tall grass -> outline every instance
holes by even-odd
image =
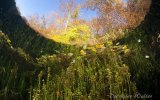
[[[138,92],[145,94],[150,94],[158,97],[160,79],[159,74],[160,68],[159,63],[155,58],[155,54],[154,50],[150,49],[151,44],[148,44],[148,38],[143,31],[138,29],[131,32],[126,31],[124,34],[121,30],[109,33],[104,36],[100,37],[98,43],[102,44],[92,44],[92,46],[86,43],[82,47],[81,45],[75,46],[60,44],[53,44],[52,40],[49,42],[43,41],[42,36],[34,39],[35,35],[27,35],[22,32],[24,31],[17,31],[17,34],[15,35],[10,34],[11,40],[6,36],[0,32],[0,77],[1,75],[0,84],[0,99],[9,100],[9,99],[52,100],[94,100],[117,99],[115,100],[124,99],[129,99],[127,100],[135,99],[133,96]],[[30,58],[32,58],[34,64],[35,70],[24,70],[23,67],[28,67],[26,64],[20,65],[10,53],[10,52],[4,49],[4,44],[8,46],[10,49],[15,51],[25,59],[25,62],[30,62]],[[72,32],[75,32],[74,38],[79,38],[79,32],[87,33],[84,39],[86,40],[92,36],[88,36],[88,32],[90,34],[89,28],[73,26],[69,32],[72,35]],[[71,36],[66,36],[68,34],[64,34],[64,37],[68,37],[68,43]],[[83,40],[83,35],[81,37]]]
[[[52,73],[51,68],[52,67],[48,67],[47,77],[46,81],[42,76],[40,72],[39,76],[38,81],[36,86],[32,88],[31,95],[31,99],[38,100],[40,99],[45,100],[63,100],[61,99],[70,100],[91,100],[104,99],[108,99],[115,98],[116,95],[134,95],[136,92],[136,88],[135,83],[130,80],[130,75],[128,67],[122,60],[120,56],[115,52],[111,51],[111,47],[110,46],[106,44],[106,49],[102,52],[99,53],[91,52],[88,54],[82,56],[79,52],[75,52],[77,53],[72,55],[75,57],[73,57],[71,62],[65,71],[63,68],[60,74],[54,75],[54,70]],[[130,99],[132,98],[127,98]]]

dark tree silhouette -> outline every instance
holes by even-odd
[[[20,14],[16,6],[16,4],[15,0],[0,0],[0,57],[4,57],[4,58],[8,57],[9,59],[7,60],[13,60],[20,66],[22,66],[19,68],[26,69],[24,68],[30,69],[31,67],[31,70],[35,68],[32,67],[35,67],[35,63],[36,63],[34,59],[44,54],[50,54],[57,53],[54,51],[59,50],[60,52],[60,48],[62,45],[64,46],[68,46],[59,43],[57,43],[52,40],[46,38],[42,36],[28,25],[26,20]],[[28,55],[30,56],[28,61],[25,60],[24,55],[21,55],[21,53],[25,53],[23,54]],[[12,49],[8,44],[7,39],[9,40],[11,40],[11,44],[13,47]],[[24,52],[20,52],[22,51],[18,48],[21,48],[23,51]],[[6,35],[8,38],[6,39],[5,37]],[[5,34],[5,36],[4,35],[2,34]],[[3,39],[3,43],[2,41]],[[19,50],[21,51],[18,51]]]
[[[153,35],[160,32],[160,0],[151,0],[151,2],[150,9],[143,22],[142,26],[146,33],[150,34],[154,34]]]
[[[160,0],[151,0],[150,10],[149,11],[147,15],[146,15],[144,20],[140,26],[140,28],[142,28],[148,36],[149,37],[150,45],[152,46],[152,50],[156,53],[156,57],[155,58],[157,61],[160,60]]]
[[[146,93],[146,90],[148,94],[152,94],[153,96],[152,100],[158,100],[160,97],[159,98],[160,92],[159,93],[160,87],[160,56],[160,0],[151,0],[151,3],[149,11],[145,17],[145,18],[141,24],[141,25],[137,27],[143,30],[144,30],[145,34],[147,37],[148,41],[146,41],[148,47],[149,45],[152,53],[153,51],[155,54],[155,58],[156,64],[152,64],[154,65],[152,71],[150,71],[149,76],[149,77],[144,78],[143,75],[141,80],[138,81],[141,81],[137,83],[139,83],[138,89],[139,89],[141,93]],[[146,82],[146,84],[144,83],[142,81]],[[148,81],[149,84],[147,84]],[[154,61],[153,63],[155,63]],[[145,84],[145,86],[143,85]]]
[[[16,6],[15,0],[1,0],[0,3],[0,17],[1,25],[2,23],[1,29],[4,33],[8,35],[9,38],[12,42],[13,47],[19,47],[26,51],[28,53],[35,57],[39,56],[45,53],[46,54],[55,53],[56,48],[57,46],[59,50],[60,48],[58,47],[62,45],[59,43],[54,42],[53,40],[47,39],[42,36],[37,32],[30,27],[25,19],[26,18],[22,18],[19,11],[18,10]]]

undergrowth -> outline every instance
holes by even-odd
[[[150,48],[145,41],[147,41],[147,38],[142,30],[136,30],[131,32],[126,32],[125,35],[120,38],[116,39],[106,39],[104,43],[93,45],[88,45],[86,44],[80,47],[61,46],[61,51],[54,51],[57,53],[51,54],[46,54],[35,57],[33,62],[36,67],[34,71],[21,70],[20,67],[15,59],[5,56],[1,53],[0,62],[1,69],[0,74],[2,77],[0,80],[0,97],[7,100],[12,98],[36,100],[79,100],[116,99],[116,100],[123,99],[136,99],[136,94],[139,93],[151,95],[156,95],[158,89],[159,75],[158,77],[159,69],[159,65],[155,58],[155,54]],[[10,45],[9,47],[15,49],[24,58],[30,56],[24,51],[22,51],[13,47],[11,42],[8,37],[3,38],[6,35],[1,35],[1,40],[3,40]],[[42,69],[39,71],[35,70],[38,68]],[[26,59],[31,59],[30,57]]]

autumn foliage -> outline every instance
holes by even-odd
[[[81,5],[77,4],[74,0],[65,0],[61,3],[60,7],[61,11],[61,15],[55,12],[46,16],[41,17],[37,15],[34,15],[30,17],[28,21],[30,25],[40,33],[46,37],[52,39],[56,41],[66,43],[70,43],[72,40],[72,43],[76,44],[80,42],[79,38],[74,38],[77,37],[77,36],[73,36],[74,32],[73,31],[71,36],[70,31],[75,29],[79,30],[77,32],[78,36],[80,36],[81,36],[81,42],[85,40],[83,39],[83,35],[85,39],[86,37],[85,35],[89,34],[87,41],[84,41],[90,43],[90,41],[100,41],[98,40],[97,39],[97,35],[103,36],[103,34],[119,31],[120,28],[122,32],[123,31],[127,29],[133,29],[138,25],[140,24],[149,9],[150,1],[146,1],[138,0],[140,1],[130,0],[126,1],[120,0],[86,0],[85,4]],[[88,21],[79,17],[80,11],[84,7],[88,9],[93,10],[97,12],[97,17],[92,19],[91,21]],[[82,29],[81,29],[76,29],[79,27],[87,27]],[[49,21],[51,23],[48,23],[48,19]],[[84,33],[85,31],[85,34],[81,34]],[[82,24],[81,25],[81,26],[78,25]]]
[[[144,1],[142,0],[137,0],[139,1],[133,0],[129,0],[125,2],[126,1],[120,0],[87,0],[87,2],[86,6],[90,9],[97,11],[99,14],[99,16],[95,19],[93,21],[93,25],[97,31],[104,32],[108,31],[109,30],[120,29],[118,28],[125,29],[132,29],[136,27],[136,26],[140,24],[147,12],[149,8],[150,2],[149,0]]]

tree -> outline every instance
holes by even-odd
[[[159,13],[160,9],[160,1],[158,0],[151,0],[151,5],[149,11],[145,17],[145,18],[142,24],[140,25],[144,27],[142,28],[147,32],[145,33],[152,34],[156,34],[157,32],[157,35],[160,31],[160,11]]]
[[[57,43],[50,39],[45,38],[33,29],[28,25],[26,19],[21,17],[21,16],[16,6],[15,0],[1,0],[0,3],[1,14],[0,15],[0,19],[2,23],[2,29],[1,29],[4,33],[8,35],[9,39],[11,40],[14,47],[19,47],[23,49],[33,56],[39,56],[43,54],[41,53],[54,53],[56,48],[54,47],[57,45],[62,45],[58,43]],[[30,49],[33,48],[35,49]],[[39,40],[39,44],[38,42]],[[49,47],[51,48],[48,48]]]
[[[12,46],[13,47],[11,47],[6,44],[7,43],[4,39],[4,42],[0,43],[0,49],[1,57],[11,57],[11,60],[15,61],[19,66],[19,67],[23,68],[25,67],[26,69],[35,67],[33,63],[36,63],[34,62],[29,62],[24,59],[29,59],[24,57],[20,54],[25,52],[30,58],[32,58],[35,60],[36,57],[39,57],[44,54],[51,54],[55,53],[55,50],[61,48],[56,48],[57,45],[57,47],[62,44],[58,43],[57,43],[52,40],[45,38],[36,31],[30,27],[25,19],[26,18],[22,18],[16,6],[15,0],[1,0],[0,3],[0,32],[2,29],[2,31],[8,38],[9,41],[10,39]],[[2,41],[4,37],[0,37],[0,41]],[[23,52],[21,52],[21,50],[25,51]],[[20,52],[18,51],[16,50],[20,50]],[[17,49],[20,48],[22,48],[21,49]],[[1,31],[0,33],[1,35]],[[1,47],[2,45],[2,49]]]
[[[65,30],[66,32],[67,28],[69,25],[72,19],[74,19],[78,18],[79,14],[80,6],[76,4],[76,1],[74,0],[64,0],[63,2],[62,0],[61,6],[60,6],[63,13],[63,15],[65,19],[64,18],[65,22],[64,21],[65,25]]]
[[[149,1],[145,1],[139,0],[138,1],[134,0],[129,0],[126,2],[125,2],[122,0],[86,0],[87,4],[86,6],[90,9],[95,10],[99,13],[97,20],[99,24],[99,25],[103,27],[103,32],[105,32],[109,30],[117,29],[122,28],[120,29],[125,29],[127,28],[132,29],[136,27],[143,19],[147,11],[148,11],[150,2]]]

